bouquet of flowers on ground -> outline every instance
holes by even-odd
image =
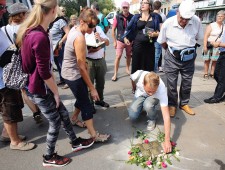
[[[168,167],[167,166],[167,164],[172,165],[171,159],[172,157],[176,159],[178,161],[180,161],[178,157],[179,155],[179,151],[176,147],[176,143],[171,141],[172,148],[172,152],[167,154],[163,153],[162,144],[163,143],[165,138],[165,134],[159,130],[157,134],[153,134],[153,133],[150,134],[153,139],[155,139],[154,141],[150,141],[151,138],[145,133],[143,131],[137,130],[137,135],[136,137],[141,141],[134,145],[132,140],[131,143],[131,148],[128,152],[129,156],[129,160],[125,163],[131,164],[135,164],[144,168],[149,168],[147,169],[151,170],[157,167],[159,169]]]

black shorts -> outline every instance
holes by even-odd
[[[6,87],[2,89],[0,89],[0,111],[2,115],[3,120],[4,122],[8,122],[12,123],[15,122],[19,122],[23,121],[22,109],[24,106],[23,100],[22,98],[21,91],[19,90],[10,89]]]

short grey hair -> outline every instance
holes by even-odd
[[[219,10],[221,11],[217,12],[217,15],[225,15],[225,11],[224,10]]]

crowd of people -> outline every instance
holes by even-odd
[[[100,11],[98,3],[94,2],[90,7],[83,8],[79,16],[71,15],[68,19],[65,14],[67,10],[63,7],[58,7],[57,0],[36,0],[30,12],[24,4],[20,3],[13,4],[7,8],[9,15],[9,24],[0,29],[0,111],[2,115],[4,124],[0,140],[4,142],[10,142],[10,150],[30,150],[35,148],[36,144],[25,142],[26,137],[18,134],[18,123],[23,121],[22,109],[24,105],[23,101],[27,104],[33,113],[33,117],[37,124],[42,122],[42,115],[47,119],[49,126],[46,138],[46,152],[43,157],[43,166],[54,166],[59,167],[64,166],[71,162],[70,158],[58,155],[55,148],[61,125],[70,139],[72,151],[76,151],[90,147],[95,143],[108,141],[112,135],[99,133],[95,127],[93,119],[96,112],[95,105],[107,108],[111,107],[104,100],[105,75],[107,71],[106,54],[105,52],[109,43],[109,38],[107,34],[109,27],[108,21]],[[157,117],[156,107],[159,103],[163,115],[165,135],[165,140],[163,147],[165,153],[171,152],[170,131],[171,124],[170,119],[175,116],[178,107],[190,115],[196,115],[188,104],[190,99],[192,80],[195,69],[196,49],[198,45],[198,41],[203,39],[203,28],[200,20],[195,14],[195,8],[193,0],[183,0],[175,16],[167,19],[160,11],[162,5],[160,1],[140,0],[140,13],[134,15],[129,12],[129,4],[126,0],[121,3],[121,13],[118,13],[113,22],[112,29],[112,37],[115,50],[114,74],[111,80],[115,83],[118,79],[118,70],[124,48],[126,52],[126,73],[130,75],[132,91],[134,95],[134,99],[128,110],[128,114],[131,121],[136,121],[144,109],[147,114],[146,118],[148,123],[147,130],[151,131],[155,129]],[[224,100],[225,82],[224,72],[225,66],[225,37],[223,23],[225,16],[225,11],[219,11],[214,22],[207,27],[203,41],[204,79],[215,78],[217,84],[214,95],[210,99],[203,100],[207,103],[217,103]],[[19,55],[22,60],[22,70],[29,75],[27,85],[24,89],[17,90],[7,87],[2,80],[4,64],[13,54],[9,52],[9,48],[19,49]],[[58,86],[64,89],[69,88],[76,99],[74,111],[71,118],[66,108],[60,100]],[[77,137],[72,126],[74,125],[87,129],[90,135],[88,139]],[[163,70],[167,80],[166,86],[157,73],[162,70],[162,49],[165,50]],[[6,0],[0,0],[0,19],[6,10]],[[177,88],[179,73],[181,77],[181,83],[179,91],[179,99]],[[57,81],[53,73],[54,69],[59,73],[59,81]],[[210,73],[208,73],[210,61],[212,61]],[[82,120],[78,120],[80,113]]]

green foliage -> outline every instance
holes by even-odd
[[[128,153],[129,155],[129,160],[126,161],[126,163],[135,165],[140,166],[145,169],[154,170],[155,168],[159,169],[166,168],[168,163],[168,165],[172,165],[171,157],[173,157],[175,160],[180,161],[181,160],[177,157],[179,156],[179,151],[176,147],[176,143],[171,141],[172,148],[171,152],[166,154],[162,151],[157,153],[158,154],[154,153],[158,148],[158,146],[162,144],[165,140],[165,134],[158,129],[159,130],[157,134],[156,135],[152,133],[148,134],[148,135],[144,132],[140,130],[137,130],[137,134],[136,137],[140,139],[142,141],[141,143],[133,144],[133,142],[132,141],[131,147]],[[151,138],[156,138],[156,141],[149,142],[150,137]],[[149,148],[151,152],[151,156],[145,153],[149,151]]]
[[[78,17],[80,13],[80,6],[85,7],[87,6],[87,1],[85,0],[60,0],[59,6],[64,6],[66,9],[66,16],[68,16],[68,17],[73,14],[76,14]],[[113,0],[99,0],[97,1],[99,5],[100,11],[101,12],[105,15],[106,15],[110,12],[115,10],[116,9]],[[91,4],[96,1],[94,0],[90,0],[90,4]]]

